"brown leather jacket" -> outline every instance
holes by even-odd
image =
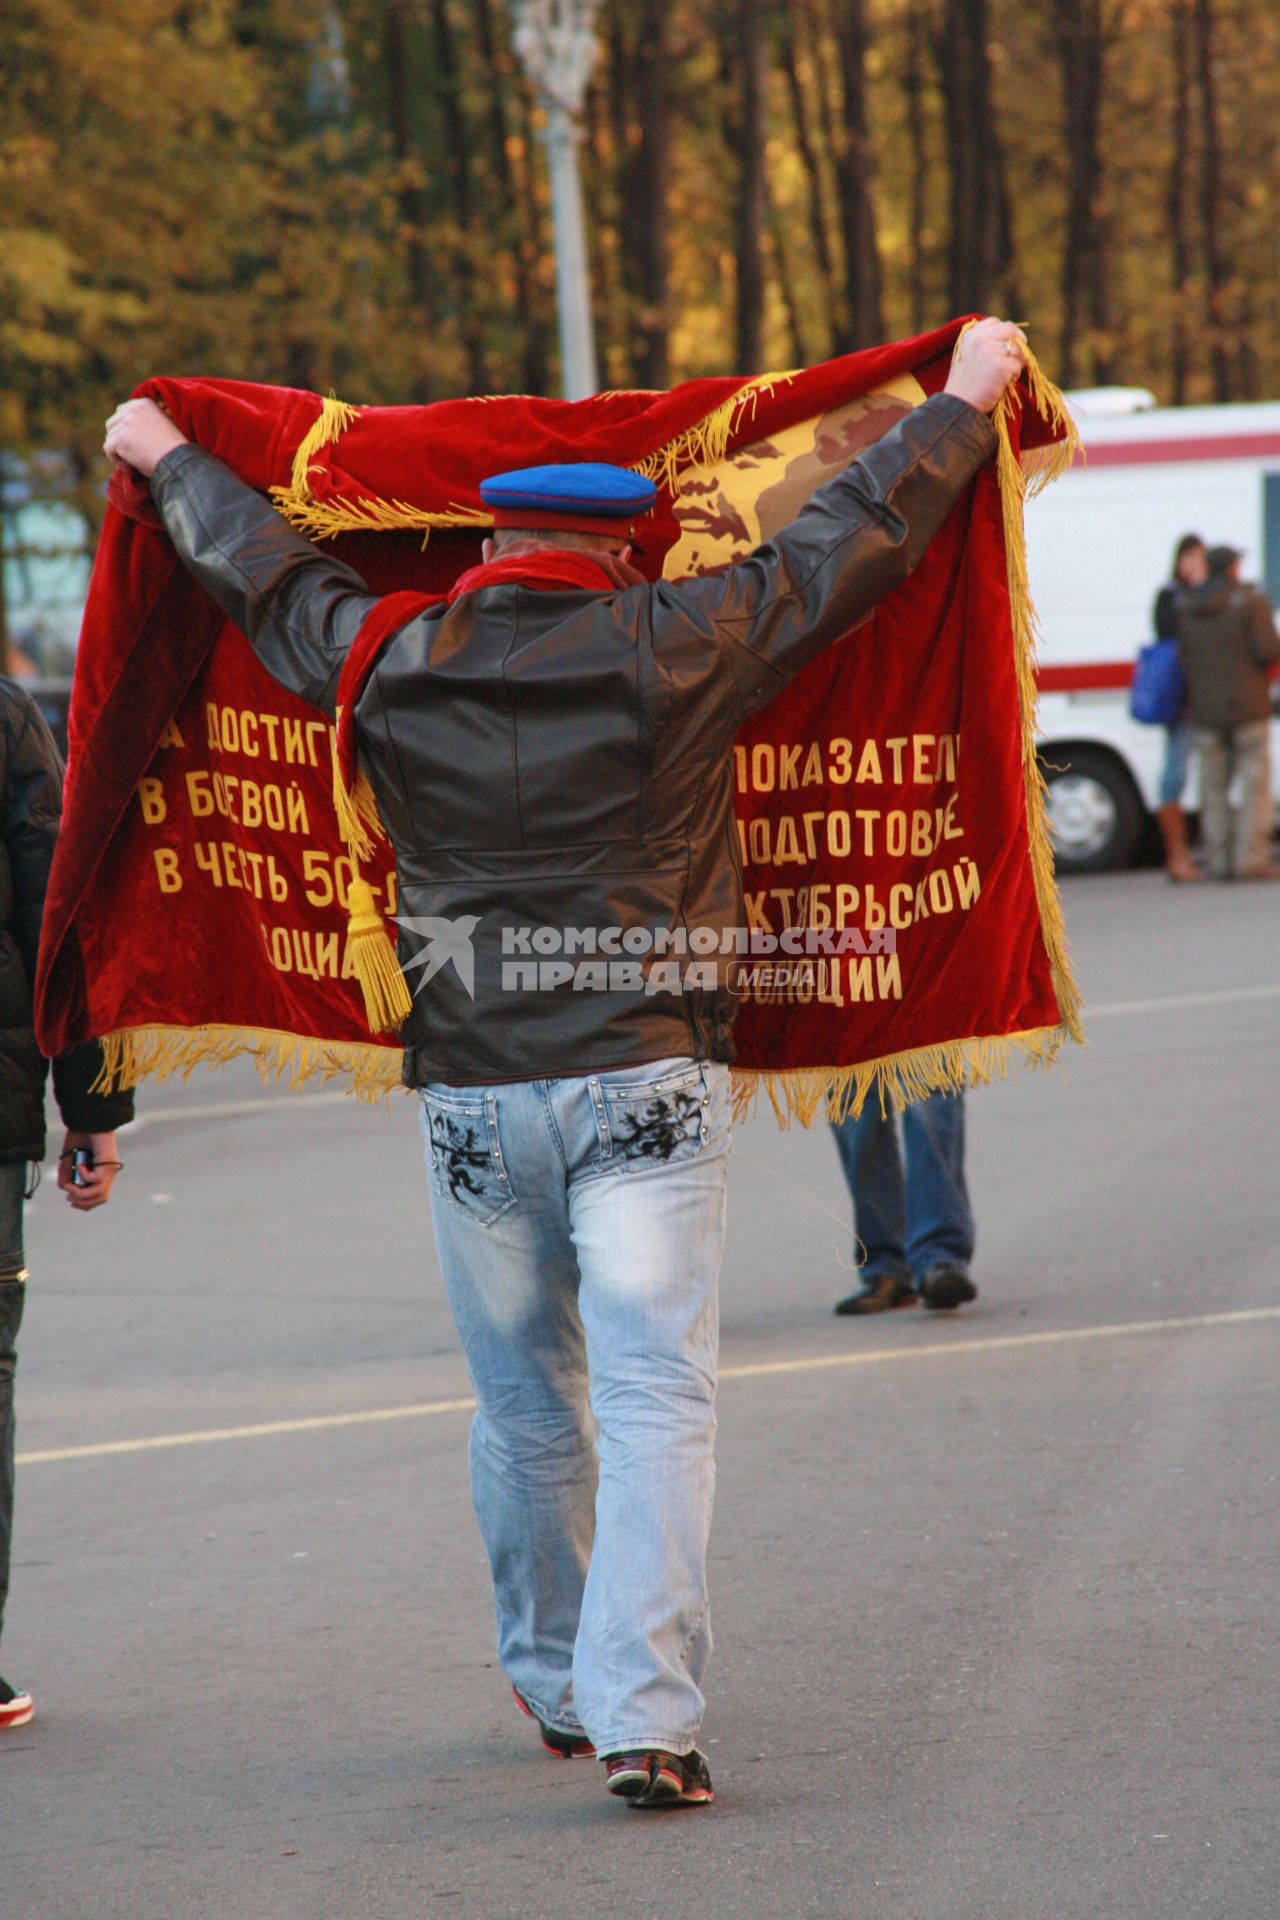
[[[953,396],[937,395],[913,411],[814,496],[793,524],[742,562],[713,577],[632,586],[609,594],[491,586],[409,622],[383,649],[356,708],[358,746],[395,852],[403,924],[399,948],[415,1002],[404,1032],[406,1083],[476,1084],[601,1071],[674,1056],[731,1060],[734,998],[726,989],[724,956],[680,955],[678,990],[644,991],[654,942],[740,926],[743,909],[733,807],[732,749],[737,729],[822,648],[839,639],[912,570],[955,502],[996,446],[990,421]],[[194,575],[248,637],[272,676],[331,716],[342,659],[374,600],[357,574],[291,530],[268,503],[197,446],[182,446],[159,463],[151,488],[173,542]]]

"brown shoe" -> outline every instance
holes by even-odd
[[[882,1272],[869,1277],[863,1285],[837,1303],[834,1310],[838,1315],[860,1315],[877,1313],[914,1305],[918,1296],[909,1278],[889,1272]]]
[[[1280,880],[1280,866],[1269,863],[1263,863],[1241,869],[1237,875],[1238,879],[1270,881]]]

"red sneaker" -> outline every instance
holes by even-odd
[[[706,1760],[696,1749],[681,1757],[664,1750],[641,1750],[632,1752],[603,1756],[607,1771],[607,1791],[625,1799],[634,1807],[662,1807],[710,1805],[715,1797]]]
[[[34,1714],[34,1704],[30,1694],[22,1690],[16,1690],[0,1676],[0,1731],[15,1729],[31,1721]]]

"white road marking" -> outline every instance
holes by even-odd
[[[1111,1340],[1181,1332],[1198,1331],[1280,1321],[1279,1305],[1217,1313],[973,1339],[967,1338],[723,1367],[718,1377],[723,1382],[963,1355],[1012,1351],[1081,1342]],[[466,1397],[352,1412],[27,1452],[17,1456],[17,1464],[29,1466],[220,1443],[474,1411],[474,1398]]]
[[[1259,1001],[1280,997],[1280,983],[1241,988],[1217,990],[1147,999],[1090,1005],[1086,1003],[1083,1016],[1086,1024],[1094,1018],[1169,1011],[1173,1012],[1197,1008]]]

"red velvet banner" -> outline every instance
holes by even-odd
[[[1057,398],[1033,371],[1003,415],[1001,459],[982,472],[912,576],[855,635],[818,658],[740,738],[735,756],[748,928],[737,1035],[744,1092],[763,1074],[774,1096],[807,1117],[823,1093],[857,1101],[875,1083],[895,1098],[991,1075],[1016,1054],[1047,1059],[1076,1024],[1033,751],[1031,631],[1021,541],[1022,456],[1035,447],[1063,454]],[[274,1071],[348,1073],[361,1091],[393,1084],[399,1059],[388,1037],[371,1037],[342,951],[348,875],[331,800],[331,730],[326,720],[279,688],[177,560],[141,482],[116,476],[90,587],[73,696],[68,804],[46,912],[37,1013],[46,1051],[103,1036],[117,1071],[130,1078],[251,1050]],[[558,459],[604,459],[649,471],[660,490],[638,562],[650,577],[680,578],[732,562],[791,519],[814,488],[942,381],[961,322],[932,335],[763,381],[701,380],[663,394],[615,393],[572,404],[516,397],[358,410],[305,393],[229,382],[159,379],[146,386],[181,426],[381,590],[443,593],[476,560],[487,524],[477,487],[489,472]],[[395,912],[395,876],[386,847],[363,870],[386,914]]]

